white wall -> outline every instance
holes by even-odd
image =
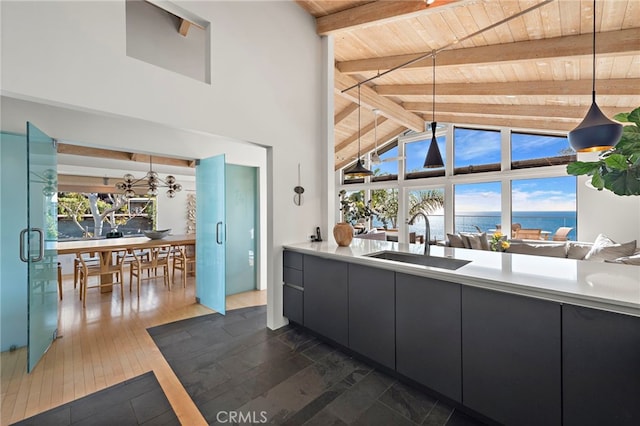
[[[578,241],[593,241],[601,233],[620,243],[637,240],[640,247],[640,196],[619,196],[607,190],[598,191],[587,186],[585,182],[590,181],[590,177],[579,176],[577,188],[578,210]],[[595,161],[597,154],[579,154],[578,159],[582,161]]]
[[[222,136],[227,140],[250,142],[271,148],[267,150],[267,217],[274,218],[264,227],[270,231],[268,239],[268,327],[275,328],[283,325],[281,283],[281,244],[306,239],[321,221],[322,178],[326,172],[316,160],[322,154],[321,125],[322,109],[319,101],[322,88],[320,38],[316,35],[314,20],[294,2],[176,2],[182,7],[212,23],[211,86],[125,56],[125,2],[1,2],[1,6],[2,94],[8,96],[97,113],[93,121],[100,122],[114,116],[165,124],[169,128],[202,132],[209,137]],[[76,123],[73,127],[59,128],[53,119],[37,122],[51,136],[115,148],[202,159],[215,153],[218,142],[211,139],[202,144],[189,137],[169,145],[147,137],[136,138],[130,145],[125,139],[110,138],[118,129],[104,135],[92,132],[89,123]],[[297,183],[297,163],[304,164],[305,204],[298,208],[292,203],[293,188]]]

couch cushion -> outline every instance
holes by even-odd
[[[589,243],[569,242],[567,250],[567,257],[571,259],[575,259],[582,260],[591,249],[593,247],[593,243]]]
[[[564,244],[561,245],[547,244],[514,243],[505,252],[511,253],[535,255],[541,256],[556,257],[562,258],[566,257],[566,248]]]
[[[631,256],[629,256],[621,257],[614,260],[615,261],[609,261],[612,262],[626,264],[631,265],[635,265],[640,266],[640,254],[635,254]]]
[[[461,236],[456,234],[451,234],[447,233],[447,237],[449,242],[449,246],[451,247],[458,248],[465,248],[465,244]]]
[[[632,256],[636,250],[636,240],[635,240],[622,244],[617,243],[601,233],[596,239],[593,246],[585,256],[584,260],[596,261],[603,262],[607,260],[613,260],[617,258],[628,256]]]

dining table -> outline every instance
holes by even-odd
[[[147,249],[157,246],[165,245],[178,246],[195,244],[196,240],[196,234],[177,234],[175,235],[169,235],[160,239],[153,239],[143,236],[111,238],[97,239],[86,239],[67,241],[58,241],[56,245],[58,255],[86,253],[91,253],[92,256],[99,255],[101,260],[101,265],[106,268],[113,263],[113,257],[112,255],[114,251],[126,250],[131,254],[134,250]],[[101,284],[108,284],[112,282],[113,278],[110,274],[101,275]],[[111,291],[111,286],[107,286],[102,288],[105,291]]]

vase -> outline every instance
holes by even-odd
[[[354,230],[350,223],[344,222],[338,222],[333,229],[333,234],[337,244],[340,246],[349,246],[353,238]]]

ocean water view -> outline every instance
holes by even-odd
[[[568,235],[568,240],[576,240],[577,219],[575,211],[514,211],[512,214],[512,222],[521,224],[522,228],[531,229],[538,229],[549,232],[550,236],[554,234],[559,227],[571,227],[573,228]],[[455,232],[477,232],[476,226],[480,228],[483,232],[492,233],[496,230],[496,225],[501,223],[500,212],[461,212],[455,216]],[[431,239],[445,240],[444,221],[444,215],[429,215],[429,219],[431,227]],[[419,235],[424,235],[424,222],[420,217],[414,225],[409,226],[410,231],[415,232]],[[376,226],[382,226],[376,222],[375,218],[372,225]]]

